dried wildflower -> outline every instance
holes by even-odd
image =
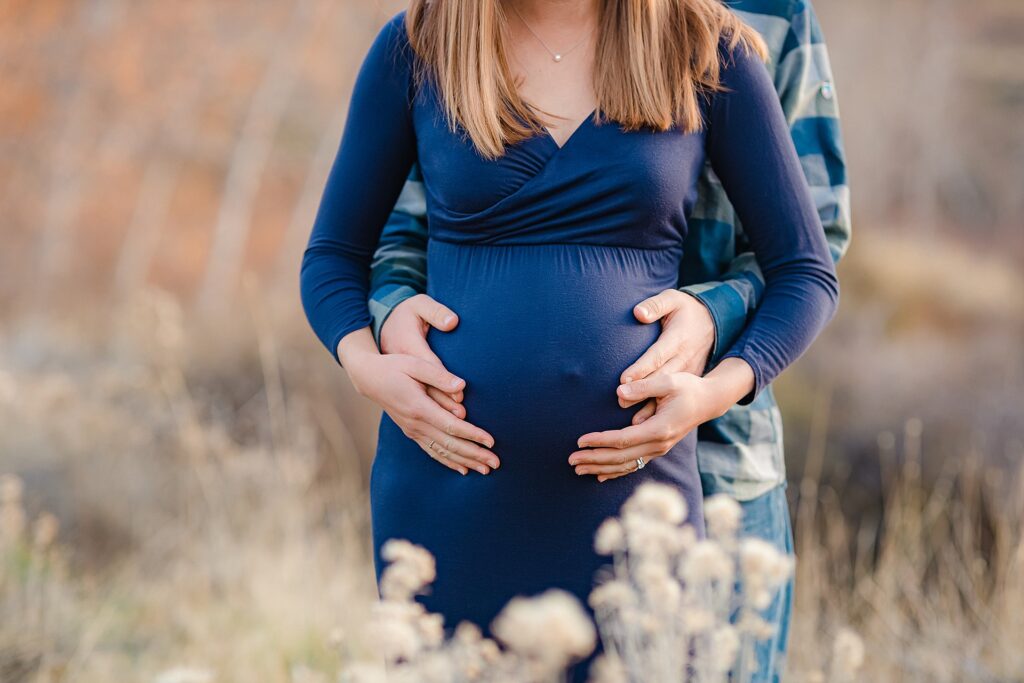
[[[702,608],[693,608],[688,610],[684,613],[682,621],[685,632],[689,634],[703,633],[711,629],[715,623],[715,616],[710,610]]]
[[[607,518],[600,526],[595,536],[595,549],[599,554],[606,555],[612,555],[618,552],[625,550],[625,533],[621,523],[616,518]]]
[[[728,495],[718,494],[705,499],[704,510],[704,516],[710,537],[719,540],[729,540],[734,539],[739,530],[743,513],[742,508],[738,502]]]
[[[774,633],[774,627],[759,615],[753,612],[747,611],[740,618],[737,623],[737,628],[742,632],[751,636],[756,640],[764,640],[770,638]]]
[[[625,666],[621,659],[607,653],[603,653],[595,659],[589,671],[591,683],[628,683],[629,679]]]
[[[592,652],[596,643],[596,632],[593,624],[576,599],[569,593],[556,589],[551,589],[535,597],[518,597],[511,600],[496,618],[492,625],[493,632],[504,644],[519,655],[557,667],[563,668],[575,659],[584,657]]]
[[[589,595],[588,602],[595,610],[620,610],[636,605],[636,595],[629,584],[620,580],[609,580],[595,587]]]
[[[711,663],[715,673],[721,675],[730,671],[735,663],[740,647],[740,637],[735,628],[729,625],[723,625],[714,630],[711,636],[710,643]]]
[[[662,559],[682,551],[682,539],[677,526],[654,519],[637,515],[629,515],[623,521],[623,528],[625,528],[627,552],[636,557],[657,558]]]
[[[792,558],[782,553],[774,546],[766,541],[756,538],[743,539],[740,545],[740,565],[743,578],[743,591],[744,599],[757,609],[765,609],[770,605],[776,591],[791,575],[793,568]]]
[[[710,540],[701,540],[694,545],[683,560],[681,567],[682,578],[689,584],[698,584],[706,582],[731,582],[734,575],[734,562],[719,544]]]
[[[679,524],[684,521],[688,512],[686,502],[678,490],[672,486],[655,482],[646,482],[641,484],[625,503],[622,509],[624,517],[635,515],[672,524]]]
[[[853,680],[863,664],[865,657],[865,650],[863,641],[857,634],[848,629],[842,629],[838,633],[833,645],[833,655],[831,680],[838,681]]]
[[[481,630],[477,625],[467,621],[459,623],[454,632],[453,637],[454,641],[462,644],[473,645],[478,644],[483,638]]]
[[[373,646],[386,661],[395,661],[412,658],[421,651],[424,645],[420,632],[415,621],[402,618],[394,610],[378,610],[371,621],[368,630]],[[381,604],[387,606],[386,602]]]
[[[382,545],[381,556],[390,563],[383,573],[381,580],[381,593],[384,598],[390,600],[403,600],[411,598],[436,579],[436,563],[431,553],[425,549],[404,540],[390,539]]]
[[[418,629],[423,642],[426,647],[436,647],[442,644],[444,640],[443,615],[432,613],[425,613],[417,620]]]
[[[379,665],[359,662],[348,666],[342,673],[339,679],[340,683],[387,683],[388,679],[387,673],[385,669]]]

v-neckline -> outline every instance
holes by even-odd
[[[547,126],[543,126],[544,134],[546,138],[555,146],[557,152],[566,148],[581,131],[592,122],[597,112],[596,106],[573,130],[565,141],[560,146]]]

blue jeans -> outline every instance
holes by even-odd
[[[790,514],[786,496],[786,485],[784,483],[751,501],[740,501],[744,514],[741,535],[759,537],[771,543],[787,554],[793,554],[793,540]],[[784,673],[790,622],[793,604],[794,583],[792,577],[781,589],[771,604],[761,615],[775,628],[772,638],[758,642],[756,648],[757,670],[751,679],[751,683],[779,683]]]

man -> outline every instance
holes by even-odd
[[[634,312],[640,323],[662,322],[660,339],[639,359],[622,373],[623,382],[659,373],[684,371],[701,374],[712,367],[737,339],[760,300],[765,282],[725,193],[708,166],[701,179],[699,199],[690,217],[678,290],[669,290],[638,304]],[[849,199],[835,94],[828,55],[814,11],[807,0],[740,0],[731,6],[766,39],[771,56],[768,64],[785,113],[835,261],[843,256],[850,238]],[[705,496],[727,494],[739,501],[744,509],[743,534],[763,537],[787,553],[792,553],[792,530],[787,502],[781,416],[770,386],[750,405],[740,405],[698,429],[698,461]],[[425,199],[417,168],[413,171],[382,235],[373,265],[370,304],[374,334],[383,353],[404,353],[441,365],[424,340],[429,325],[447,332],[457,326],[457,314],[425,295],[426,249]],[[776,627],[773,638],[758,645],[758,682],[779,681],[783,672],[793,594],[792,580],[763,615]],[[471,421],[461,404],[461,392],[446,395],[431,387],[426,392],[447,411]],[[653,403],[647,404],[633,422],[659,419]]]

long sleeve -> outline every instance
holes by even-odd
[[[352,93],[347,120],[338,152],[330,172],[302,264],[300,278],[302,303],[313,330],[336,359],[338,342],[348,334],[371,324],[367,303],[371,262],[382,230],[416,157],[416,143],[411,114],[412,83],[411,52],[403,27],[404,13],[399,13],[380,30],[362,65]]]
[[[371,289],[368,302],[371,316],[374,338],[379,347],[381,328],[396,306],[412,296],[426,291],[426,253],[428,237],[424,188],[417,164],[412,170],[382,233],[379,246],[374,256],[371,273]]]
[[[806,350],[835,313],[839,295],[835,266],[818,212],[775,89],[757,56],[740,47],[726,57],[722,73],[723,91],[713,94],[709,108],[706,149],[713,170],[720,179],[742,225],[765,283],[761,301],[741,335],[721,357],[741,357],[753,367],[756,387],[738,403],[745,406]]]
[[[845,154],[840,128],[838,104],[828,52],[819,22],[809,1],[793,4],[793,13],[786,17],[789,27],[781,54],[777,57],[774,84],[816,206],[833,260],[836,264],[845,253],[851,237],[850,196],[847,181]],[[707,306],[715,323],[716,341],[709,358],[709,367],[713,366],[741,334],[751,314],[760,303],[764,290],[764,277],[743,233],[743,225],[737,225],[735,254],[723,272],[710,281],[686,280],[684,270],[681,290],[694,296]]]

